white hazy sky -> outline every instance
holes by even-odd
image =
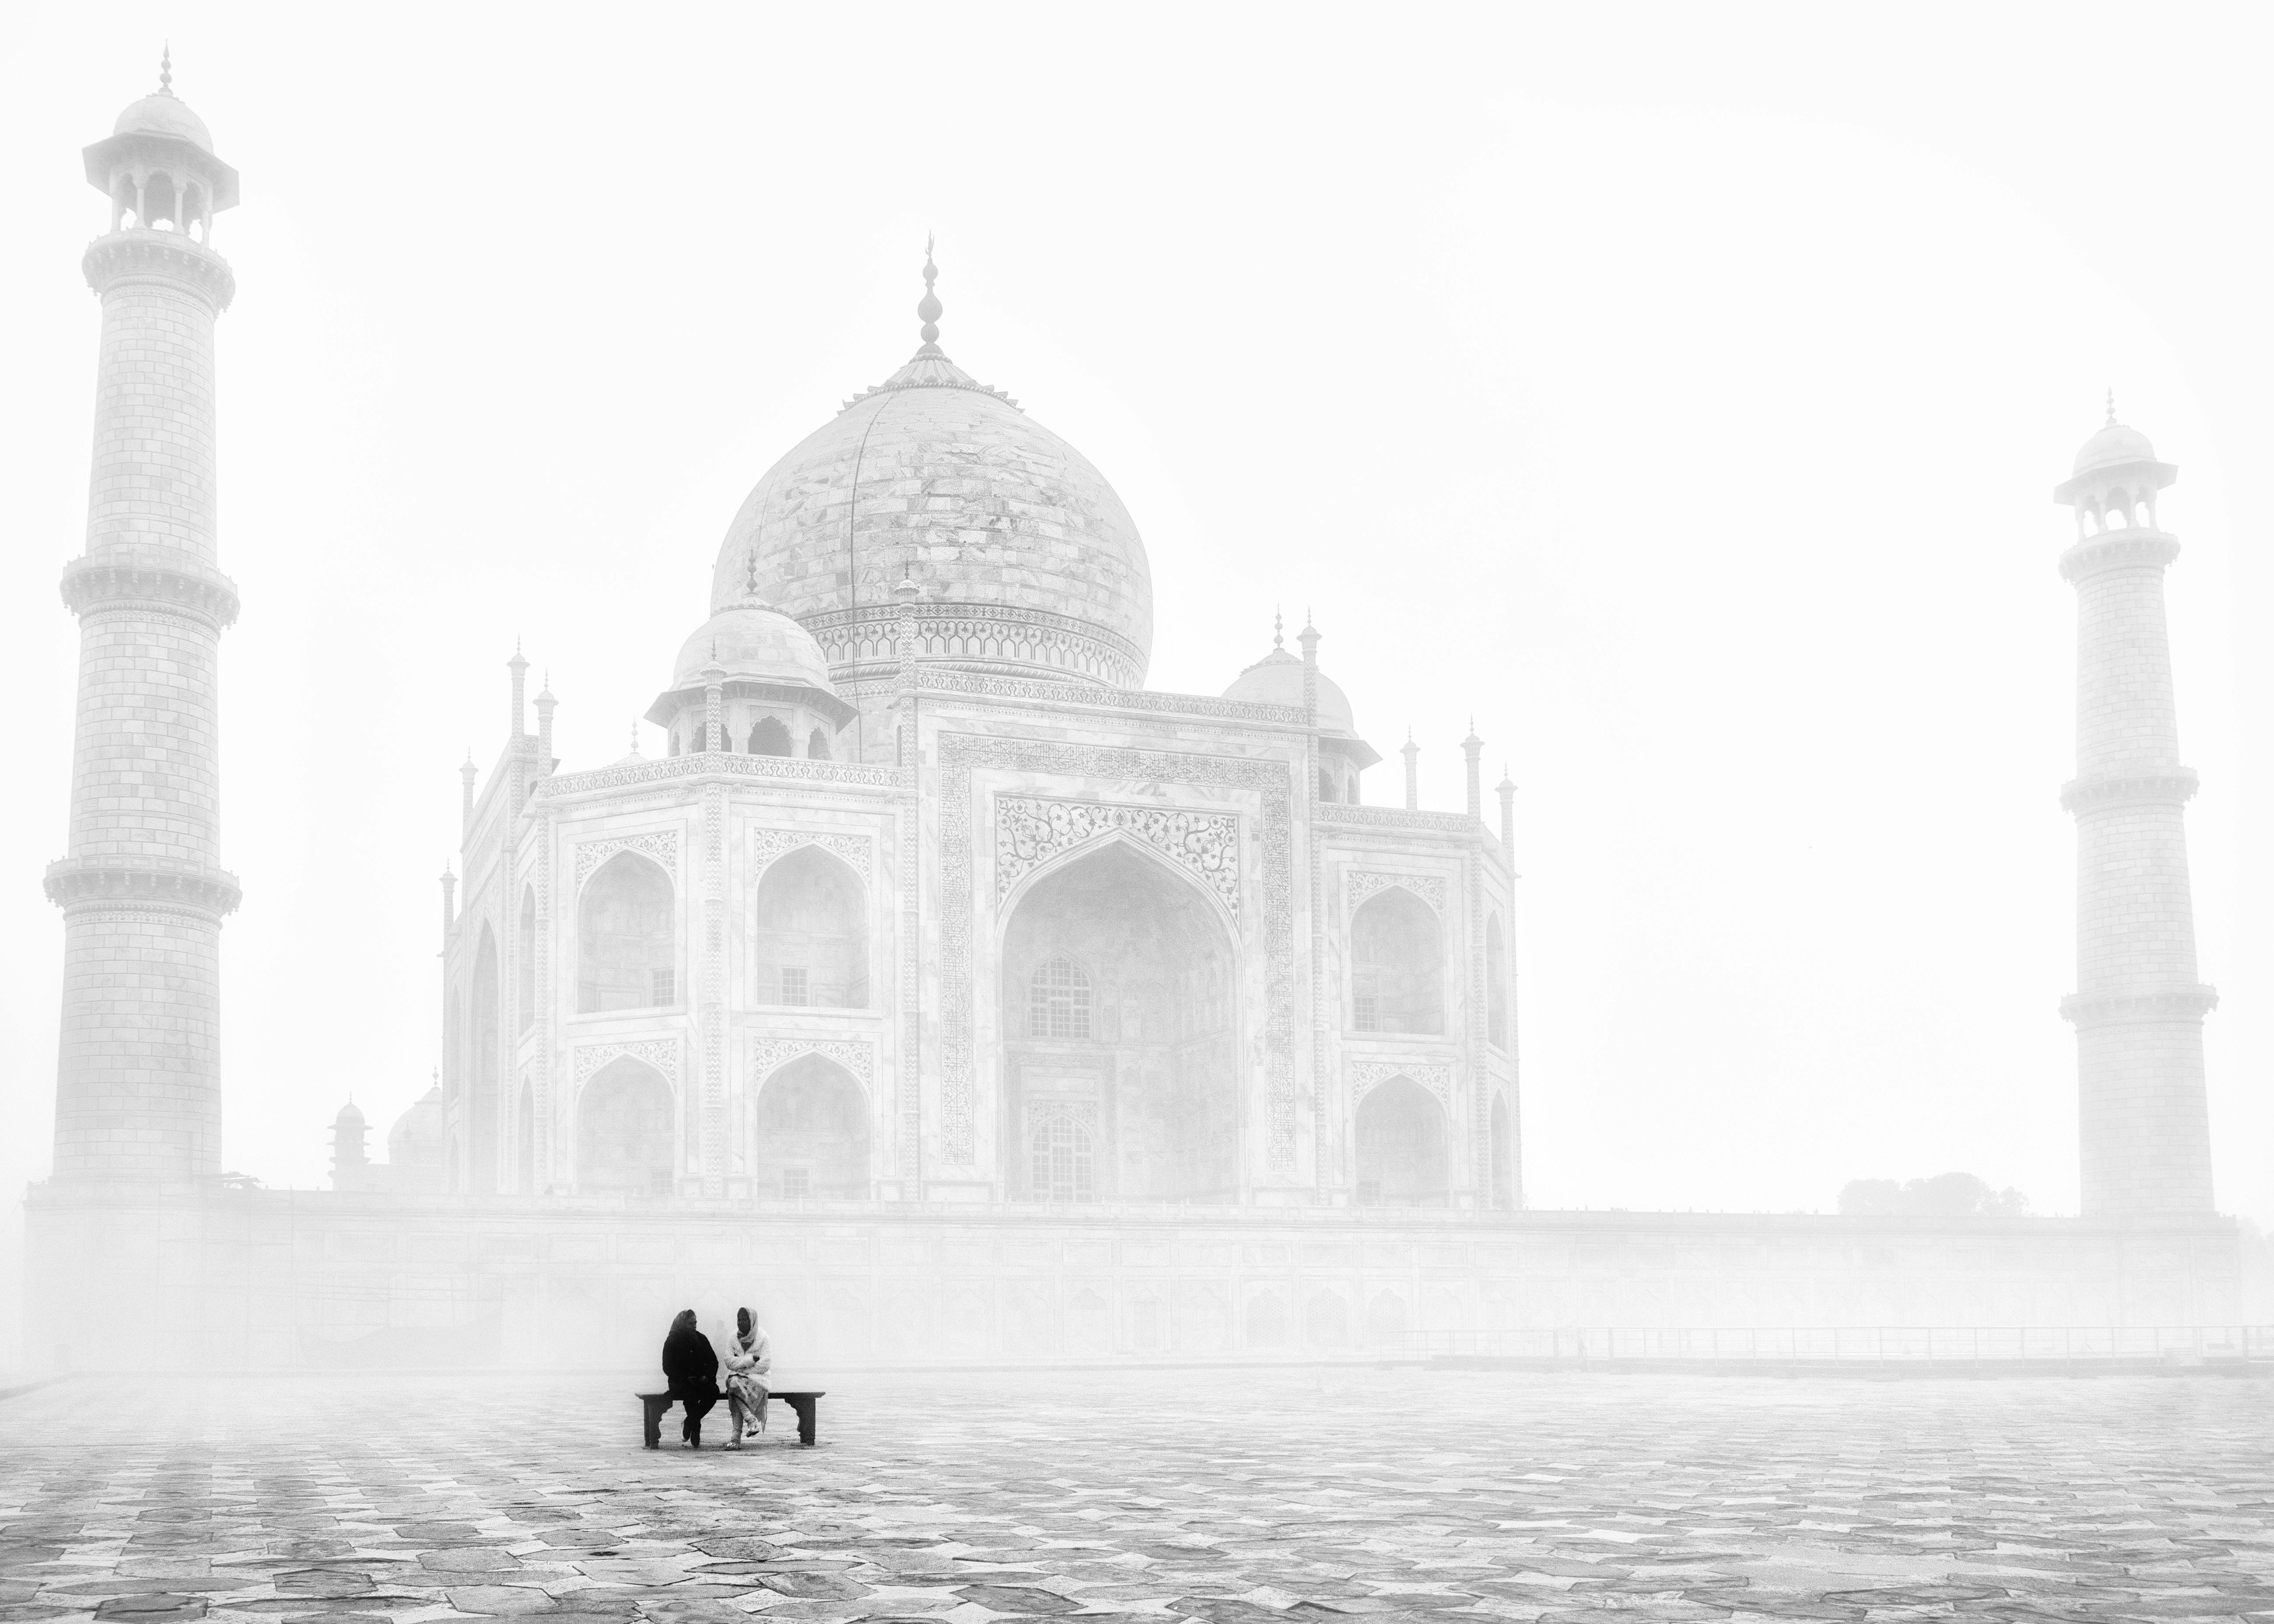
[[[704,606],[710,562],[735,505],[773,459],[911,350],[923,235],[938,232],[945,349],[1083,449],[1117,485],[1148,543],[1157,607],[1153,686],[1214,693],[1268,648],[1274,604],[1315,611],[1325,663],[1383,754],[1368,799],[1396,801],[1395,749],[1409,725],[1423,746],[1424,804],[1456,808],[1469,717],[1518,782],[1525,1178],[1534,1205],[1829,1210],[1845,1180],[1969,1169],[2056,1213],[2075,1206],[2073,1041],[2054,1010],[2071,981],[2071,592],[2053,570],[2070,524],[2050,500],[2107,388],[2183,475],[2163,510],[2187,547],[2171,583],[2203,965],[2225,1000],[2208,1026],[2221,1205],[2274,1220],[2270,898],[2268,679],[2270,362],[2268,11],[2238,6],[1207,8],[223,6],[115,3],[0,11],[0,150],[10,157],[0,679],[16,701],[0,910],[1,1177],[11,1189],[47,1169],[62,931],[39,875],[64,849],[76,632],[55,580],[81,544],[98,310],[76,267],[105,214],[78,156],[153,79],[160,40],[244,189],[216,235],[241,289],[221,328],[222,554],[245,605],[224,647],[224,851],[247,899],[223,935],[229,1163],[277,1184],[320,1184],[327,1122],[350,1092],[380,1125],[424,1089],[437,1051],[437,884],[456,838],[457,761],[495,759],[516,635],[560,697],[559,749],[571,767],[614,758]]]

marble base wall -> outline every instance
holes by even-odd
[[[749,1206],[227,1190],[166,1192],[35,1185],[26,1207],[26,1362],[36,1370],[140,1367],[153,1326],[165,1326],[170,1363],[204,1369],[490,1364],[646,1366],[676,1310],[694,1306],[707,1327],[747,1304],[770,1326],[787,1367],[859,1363],[1306,1357],[1406,1352],[1411,1331],[1607,1327],[2059,1326],[2235,1324],[2242,1313],[2238,1231],[2229,1220],[2121,1224],[2071,1219],[1868,1219],[1792,1215],[1154,1209]]]

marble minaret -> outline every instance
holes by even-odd
[[[2157,496],[2177,478],[2176,468],[2157,462],[2147,437],[2116,422],[2112,401],[2106,425],[2087,441],[2054,499],[2074,510],[2077,535],[2059,566],[2078,593],[2077,773],[2061,794],[2078,831],[2078,990],[2061,1006],[2078,1036],[2082,1210],[2087,1217],[2128,1219],[2213,1210],[2202,1025],[2217,996],[2198,979],[2183,809],[2198,780],[2180,761],[2164,595],[2165,575],[2180,546],[2157,523]]]
[[[217,656],[220,635],[237,613],[235,587],[215,567],[215,322],[234,293],[231,270],[210,245],[213,216],[237,201],[237,174],[215,156],[205,125],[170,90],[169,63],[158,91],[125,109],[109,138],[85,149],[86,176],[109,199],[109,229],[87,249],[82,267],[102,309],[86,553],[65,568],[61,592],[81,625],[68,855],[47,869],[46,891],[64,912],[65,952],[54,1169],[58,1180],[162,1184],[221,1171],[218,953],[221,922],[239,899],[236,879],[218,866]]]

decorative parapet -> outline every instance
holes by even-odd
[[[629,786],[680,780],[699,781],[714,777],[769,780],[807,785],[900,789],[903,776],[900,769],[865,763],[710,752],[613,765],[580,772],[551,775],[535,786],[533,799],[555,800]]]
[[[917,606],[915,650],[918,660],[952,660],[1011,673],[1038,666],[1064,670],[1070,678],[1134,689],[1142,681],[1147,651],[1126,637],[1090,622],[1047,611],[1005,605],[934,602]],[[808,615],[799,622],[819,642],[834,680],[896,667],[901,605],[885,602]]]
[[[2200,779],[2193,770],[2182,767],[2155,773],[2134,775],[2108,775],[2074,780],[2062,787],[2060,803],[2064,809],[2079,815],[2134,806],[2178,807],[2184,804],[2197,790]]]
[[[160,545],[112,545],[78,558],[65,567],[59,587],[64,603],[77,615],[104,610],[141,609],[183,614],[222,630],[233,623],[240,608],[235,584],[228,576],[201,563],[183,549]]]
[[[918,684],[922,691],[1103,708],[1301,727],[1308,722],[1303,710],[1297,707],[1111,686],[1077,680],[990,675],[929,666],[919,669]]]
[[[2132,530],[2096,537],[2075,545],[2062,554],[2058,564],[2063,578],[2074,583],[2091,575],[2124,568],[2160,568],[2167,566],[2179,555],[2180,543],[2169,535],[2151,530]]]
[[[1219,898],[1235,922],[1240,915],[1239,819],[1236,814],[1196,812],[1159,807],[998,795],[996,800],[997,897],[999,902],[1026,875],[1059,855],[1118,832],[1134,838],[1183,867]]]
[[[216,252],[181,233],[135,229],[111,234],[92,243],[82,258],[82,270],[91,288],[100,295],[124,282],[159,281],[173,286],[187,288],[205,297],[217,312],[226,310],[233,298],[236,287],[231,268]]]
[[[1463,814],[1366,806],[1336,802],[1320,802],[1314,810],[1314,820],[1321,824],[1449,834],[1474,839],[1485,832],[1482,822]]]
[[[2081,1028],[2136,1023],[2199,1020],[2219,1003],[2216,989],[2205,984],[2148,992],[2068,995],[2059,1005],[2062,1017]]]
[[[43,886],[50,901],[68,910],[91,906],[153,907],[192,914],[217,921],[237,907],[242,892],[236,876],[205,865],[155,859],[111,860],[65,858],[49,864]]]

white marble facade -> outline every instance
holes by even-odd
[[[664,730],[660,749],[582,771],[552,759],[549,695],[527,733],[516,658],[514,735],[465,814],[463,908],[446,903],[444,1082],[455,1185],[464,1192],[641,1199],[1513,1207],[1518,1202],[1511,871],[1501,832],[1469,814],[1359,805],[1362,771],[1377,762],[1335,684],[1280,640],[1216,697],[1144,689],[1153,605],[1141,541],[1109,485],[1079,454],[945,360],[929,334],[915,360],[780,460],[734,521],[716,566],[711,617],[689,637],[648,719]]]

